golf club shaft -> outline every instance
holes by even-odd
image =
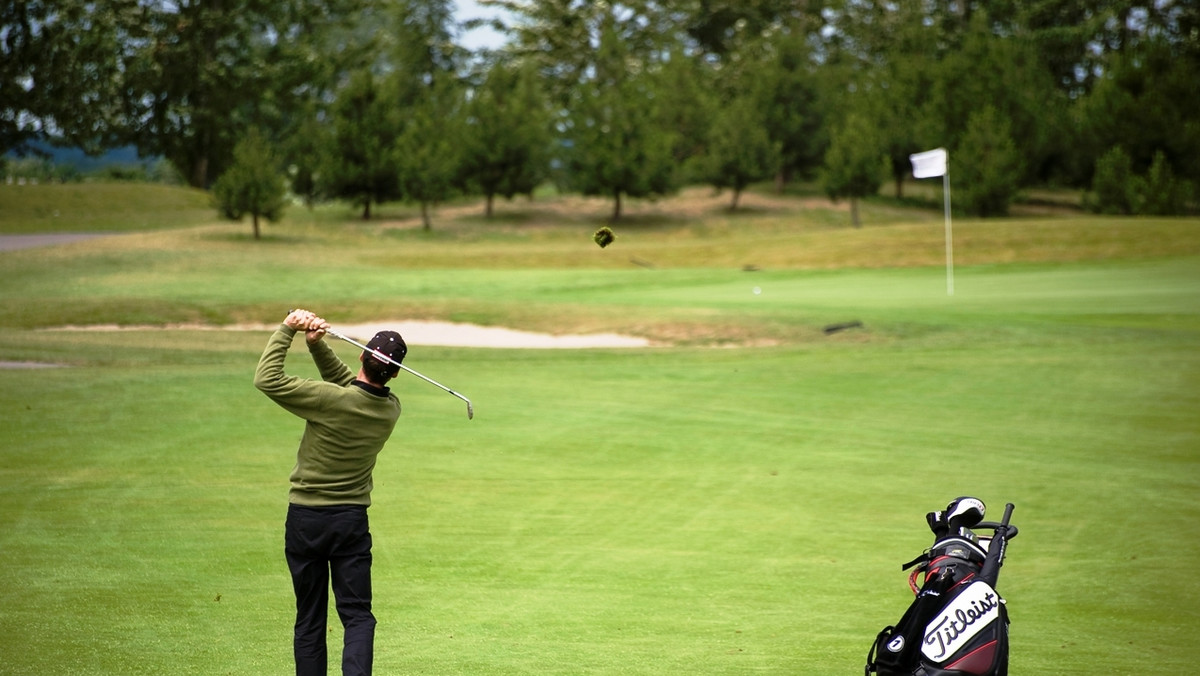
[[[395,366],[441,389],[465,402],[467,406],[468,418],[473,420],[473,407],[471,401],[465,396],[437,382],[377,351],[371,349],[359,342],[331,328],[326,328],[326,333],[370,353],[379,360]]]

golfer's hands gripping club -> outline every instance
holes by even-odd
[[[291,311],[285,319],[284,324],[297,331],[305,330],[305,339],[308,344],[314,344],[319,341],[325,336],[330,324],[313,312],[301,309],[296,309]]]

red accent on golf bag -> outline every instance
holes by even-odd
[[[995,663],[999,641],[991,640],[948,666],[948,670],[957,670],[975,674],[988,673]]]

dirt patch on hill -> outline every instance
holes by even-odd
[[[47,234],[9,235],[0,235],[0,251],[10,251],[64,244],[106,236],[107,233],[51,233]]]

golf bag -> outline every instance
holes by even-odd
[[[985,510],[983,502],[975,498],[961,497],[950,503],[945,512],[930,512],[926,518],[935,537],[933,546],[918,558],[902,566],[902,571],[915,567],[908,580],[916,598],[896,625],[887,627],[879,633],[868,654],[865,675],[896,676],[1007,676],[1009,648],[1009,621],[1005,601],[995,589],[999,571],[1004,561],[1007,542],[1016,536],[1017,528],[1008,524],[1014,505],[1008,503],[1001,523],[982,522]],[[991,537],[979,537],[974,530],[991,530]]]

